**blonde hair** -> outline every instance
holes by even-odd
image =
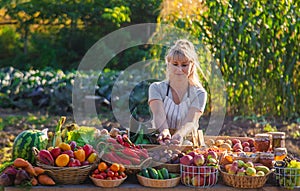
[[[186,62],[190,61],[192,64],[192,68],[188,78],[190,85],[193,85],[198,87],[202,87],[199,76],[197,72],[198,68],[203,75],[202,69],[201,71],[197,53],[196,52],[194,45],[189,41],[185,39],[181,39],[176,41],[174,45],[170,48],[166,55],[165,60],[168,64],[169,63],[175,60],[177,61]],[[167,77],[168,75],[168,70],[167,72]]]

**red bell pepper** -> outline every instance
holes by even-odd
[[[88,158],[89,156],[93,151],[93,146],[89,145],[90,144],[85,144],[83,147],[83,149],[85,153],[85,157]]]

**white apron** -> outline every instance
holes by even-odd
[[[183,119],[187,116],[188,110],[191,104],[190,101],[190,90],[188,86],[188,92],[187,99],[178,104],[177,104],[169,97],[168,97],[170,86],[168,83],[168,87],[166,95],[163,102],[165,110],[167,121],[171,134],[174,134],[174,132],[182,127],[182,123]]]

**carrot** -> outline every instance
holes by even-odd
[[[36,175],[37,176],[44,173],[45,171],[43,168],[39,167],[33,167]]]
[[[37,176],[36,172],[35,171],[35,170],[31,164],[30,164],[25,168],[23,168],[26,172],[33,176]]]
[[[42,174],[38,176],[38,182],[43,185],[55,185],[55,183],[53,179],[47,175],[46,174]]]
[[[30,182],[31,182],[32,186],[36,186],[38,184],[38,180],[34,177],[33,177]]]
[[[17,168],[25,168],[29,166],[30,164],[28,161],[22,158],[16,158],[13,163],[13,165]]]

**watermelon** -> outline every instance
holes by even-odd
[[[32,148],[35,147],[39,150],[46,149],[48,142],[47,129],[45,129],[41,131],[39,130],[26,130],[21,132],[15,139],[13,144],[12,157],[13,160],[17,158],[22,158],[29,161],[31,164],[35,164],[36,161],[35,158]]]

